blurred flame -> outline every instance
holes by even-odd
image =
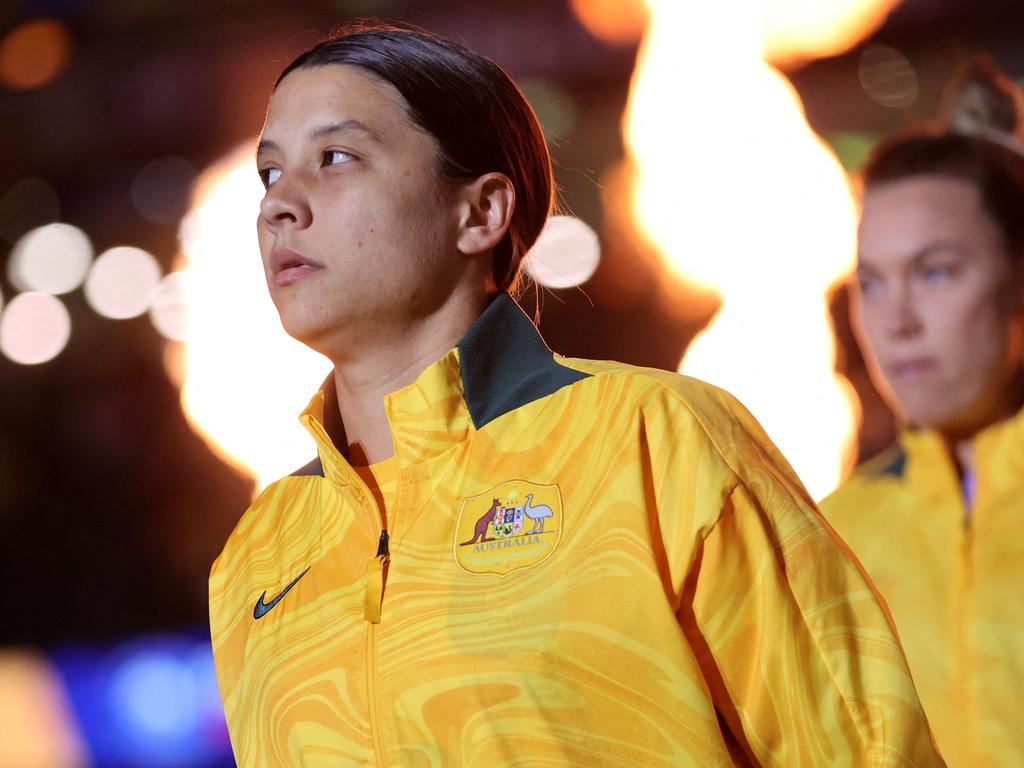
[[[787,80],[761,58],[795,21],[806,18],[809,24],[793,28],[801,36],[818,25],[831,31],[842,24],[849,34],[861,34],[878,14],[878,2],[863,1],[857,14],[848,0],[805,0],[810,13],[805,17],[798,2],[750,1],[745,5],[648,0],[651,21],[642,43],[624,123],[625,139],[634,169],[633,214],[641,230],[680,276],[723,297],[721,310],[688,350],[680,370],[728,389],[748,406],[793,465],[815,498],[824,496],[839,483],[855,436],[858,405],[848,382],[834,373],[835,346],[825,292],[853,268],[856,213],[849,183],[835,156],[808,126],[798,95]]]
[[[648,19],[648,15],[644,3],[637,0],[571,0],[571,7],[577,18],[590,33],[597,38],[613,45],[634,45],[641,39]]]
[[[881,25],[900,0],[746,0],[727,5],[735,17],[744,16],[755,26],[759,41],[758,46],[764,59],[780,66],[794,66],[811,59],[839,55],[859,43]],[[648,23],[650,2],[635,0],[571,0],[570,5],[579,22],[595,37],[613,45],[631,45],[640,40]],[[699,22],[708,9],[692,8],[687,17],[692,21]]]
[[[779,66],[793,65],[809,59],[839,55],[853,47],[867,37],[881,25],[901,0],[763,0],[757,3],[759,12],[758,18],[764,58]]]
[[[167,317],[184,343],[167,357],[168,373],[182,384],[182,406],[190,423],[224,459],[257,478],[257,490],[315,458],[315,444],[298,422],[298,415],[331,370],[330,362],[288,336],[283,330],[267,289],[256,236],[255,222],[263,192],[255,168],[255,141],[243,144],[204,172],[196,182],[192,208],[182,223],[180,233],[187,279],[179,280],[170,302],[184,304],[170,308],[181,318]]]

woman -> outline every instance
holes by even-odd
[[[861,560],[888,603],[941,752],[951,766],[1024,765],[1024,721],[1017,698],[1024,685],[1024,540],[1019,533],[1024,514],[1024,419],[1021,415],[1022,309],[1024,302],[1024,158],[1012,133],[1019,125],[1016,94],[990,70],[979,68],[969,77],[950,119],[953,131],[918,131],[881,145],[866,166],[853,320],[873,378],[904,423],[897,445],[863,467],[822,505],[823,512]]]
[[[672,374],[552,355],[510,295],[524,255],[551,211],[553,184],[549,156],[537,120],[510,78],[493,63],[458,45],[417,31],[363,27],[318,45],[285,69],[272,96],[256,162],[267,188],[257,225],[268,284],[286,331],[334,361],[333,373],[301,418],[317,443],[317,460],[265,490],[241,520],[211,572],[211,625],[218,675],[236,756],[241,765],[763,765],[939,765],[894,632],[866,579],[841,549],[784,461],[751,417],[726,393]]]

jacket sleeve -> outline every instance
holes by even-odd
[[[720,495],[721,511],[694,551],[683,587],[679,611],[680,623],[697,656],[727,736],[739,758],[763,766],[942,766],[890,617],[861,567],[827,525],[787,466],[774,465],[775,449],[748,452],[747,466],[739,467]]]

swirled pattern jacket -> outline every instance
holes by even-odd
[[[935,738],[948,764],[955,768],[995,768],[1024,765],[1024,712],[1020,700],[1024,682],[1024,460],[1024,416],[1024,411],[979,433],[971,440],[974,457],[973,504],[967,505],[956,467],[941,436],[932,431],[904,429],[897,445],[859,468],[848,482],[822,503],[822,510],[859,557],[890,607]]]
[[[241,519],[211,571],[210,610],[215,660],[233,747],[240,766],[787,766],[941,766],[895,633],[867,577],[824,522],[787,464],[753,418],[728,394],[700,382],[666,372],[553,356],[520,308],[504,294],[493,302],[457,347],[384,401],[395,445],[393,488],[377,494],[334,448],[322,424],[326,392],[319,392],[301,418],[317,442],[318,460],[265,489]]]

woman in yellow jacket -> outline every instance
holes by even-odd
[[[1021,370],[1024,347],[1024,155],[1015,135],[1020,125],[1018,94],[993,70],[983,65],[968,76],[945,129],[916,131],[879,147],[866,165],[853,320],[874,381],[903,420],[897,445],[860,467],[849,481],[821,504],[825,515],[858,556],[889,605],[940,750],[951,767],[1024,765],[1024,578],[1024,421]]]
[[[285,70],[273,93],[256,160],[266,190],[257,221],[267,283],[286,331],[334,361],[334,372],[301,417],[316,443],[316,460],[266,489],[241,519],[210,574],[210,615],[215,662],[236,758],[241,766],[664,766],[940,766],[896,635],[867,578],[834,537],[786,463],[749,414],[726,393],[674,374],[553,355],[509,293],[524,255],[546,222],[553,195],[552,168],[539,124],[519,90],[498,66],[457,44],[421,32],[369,27],[348,32],[313,48]]]

